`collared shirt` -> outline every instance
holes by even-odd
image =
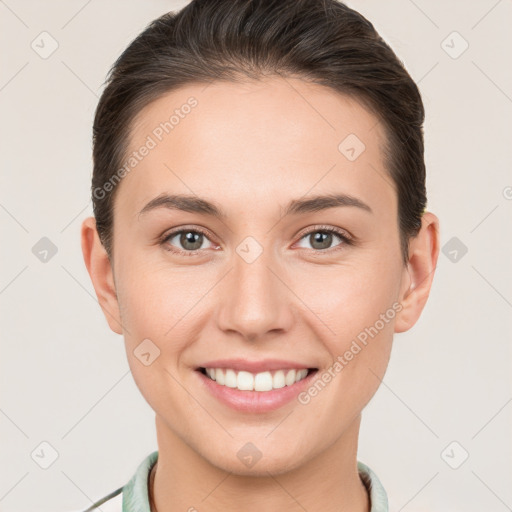
[[[134,475],[127,484],[99,500],[82,512],[95,512],[100,510],[103,512],[150,512],[148,489],[149,476],[152,468],[158,458],[158,451],[154,451],[143,460],[138,467]],[[376,474],[366,465],[358,460],[358,472],[368,492],[371,505],[370,512],[388,512],[388,501],[386,492]]]

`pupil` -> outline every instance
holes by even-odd
[[[323,232],[316,232],[313,236],[314,240],[313,247],[320,249],[322,249],[329,248],[332,237],[332,234]],[[315,247],[314,243],[316,243],[319,242],[320,246]]]
[[[199,249],[201,247],[201,243],[200,239],[202,235],[201,233],[187,232],[182,235],[182,236],[180,241],[184,247],[193,250]],[[192,244],[192,247],[186,245],[188,244]]]

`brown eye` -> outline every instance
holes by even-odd
[[[182,231],[179,237],[179,242],[184,249],[189,250],[195,250],[200,249],[203,241],[203,236],[201,233],[190,231]]]
[[[321,232],[319,231],[309,235],[309,240],[311,244],[314,249],[326,249],[330,248],[333,240],[333,233]]]
[[[205,233],[197,229],[183,229],[174,231],[165,236],[161,243],[166,249],[180,254],[193,255],[199,250],[204,249],[203,244],[205,240],[209,240]]]
[[[349,237],[337,229],[331,228],[317,228],[311,231],[302,236],[301,240],[307,240],[314,251],[325,251],[341,245],[350,245],[351,241]],[[343,243],[339,243],[333,246],[333,241],[337,238]]]

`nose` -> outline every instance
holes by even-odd
[[[219,328],[226,332],[235,332],[249,341],[253,341],[288,331],[293,324],[294,311],[293,294],[288,286],[286,273],[280,265],[264,251],[252,262],[237,254],[233,254],[233,265],[231,270],[223,281],[217,319]]]

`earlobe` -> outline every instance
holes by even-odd
[[[111,263],[97,233],[95,217],[88,217],[83,221],[81,229],[81,243],[84,260],[86,266],[95,290],[97,298],[111,330],[119,334],[123,334],[119,307]]]
[[[418,320],[427,301],[431,288],[439,254],[439,220],[432,212],[424,212],[422,219],[422,226],[417,236],[411,239],[409,247],[409,261],[404,272],[403,286],[400,295],[400,301],[403,308],[397,316],[395,324],[395,332],[399,333],[409,330]]]

